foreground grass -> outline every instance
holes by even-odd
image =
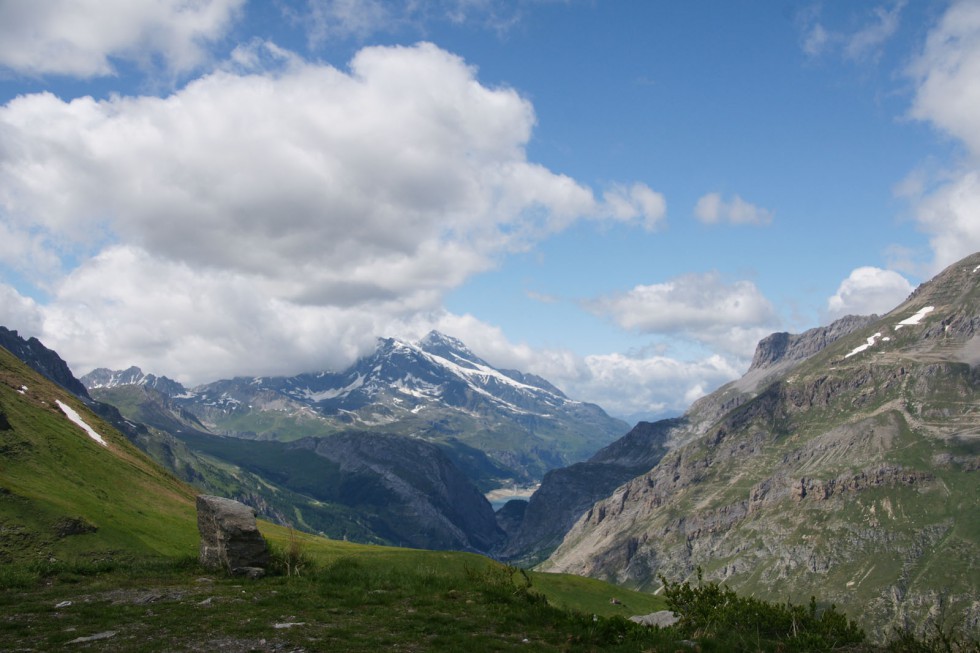
[[[276,568],[283,570],[287,559],[293,575],[271,575],[255,581],[203,571],[194,558],[49,562],[0,566],[0,651],[78,650],[83,651],[371,651],[609,651],[656,652],[695,651],[865,651],[899,653],[978,650],[974,641],[910,638],[878,647],[853,636],[831,643],[772,636],[780,607],[750,601],[751,605],[713,586],[675,586],[670,605],[686,614],[676,628],[648,629],[619,616],[610,617],[554,606],[544,593],[559,597],[583,593],[563,600],[596,601],[610,586],[579,584],[572,578],[524,573],[477,556],[366,547],[363,555],[332,556],[328,562],[318,563],[301,550],[296,557],[281,549],[276,550]],[[765,628],[745,618],[753,615],[771,623]],[[813,628],[800,619],[800,628]]]
[[[202,572],[193,559],[146,562],[53,563],[1,568],[0,577],[0,650],[56,650],[71,645],[72,650],[117,651],[499,651],[631,651],[666,650],[680,638],[638,626],[621,617],[601,617],[554,607],[535,590],[530,575],[488,562],[448,569],[426,563],[424,556],[414,564],[353,557],[339,558],[324,566],[311,564],[297,576],[272,576],[253,581]]]

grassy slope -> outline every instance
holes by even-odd
[[[197,539],[192,490],[156,466],[116,431],[86,410],[75,398],[38,376],[5,350],[0,350],[0,407],[12,428],[0,432],[0,488],[0,521],[4,525],[0,542],[0,560],[29,557],[96,555],[111,551],[141,554],[175,555],[193,548]],[[75,408],[86,422],[109,442],[108,449],[94,442],[81,428],[70,421],[54,403],[57,399]],[[97,528],[97,532],[59,538],[58,525],[68,519],[78,519]],[[23,385],[29,388],[22,394],[18,391]]]

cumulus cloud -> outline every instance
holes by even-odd
[[[830,319],[835,319],[849,314],[854,315],[886,314],[907,298],[913,289],[909,281],[897,272],[873,267],[861,267],[852,271],[846,280],[841,282],[836,293],[828,299],[827,312]]]
[[[740,196],[734,195],[730,201],[724,201],[719,193],[710,193],[699,198],[694,209],[694,215],[700,221],[706,224],[717,224],[723,222],[738,225],[765,225],[771,223],[773,215],[771,211],[745,201]]]
[[[45,311],[44,336],[78,366],[129,364],[135,352],[149,369],[195,381],[238,373],[269,373],[345,364],[372,346],[375,335],[391,335],[417,315],[439,309],[443,294],[508,252],[521,251],[579,219],[630,221],[649,227],[663,217],[664,198],[642,184],[614,186],[599,201],[588,187],[527,160],[525,152],[535,121],[532,105],[512,89],[484,87],[465,61],[433,45],[363,48],[345,71],[307,61],[266,42],[239,48],[225,67],[165,97],[58,98],[48,93],[20,96],[0,108],[0,236],[0,261],[12,269],[30,269],[53,296]]]
[[[653,231],[666,216],[666,201],[663,195],[654,191],[644,184],[640,183],[635,183],[629,187],[617,185],[606,191],[603,196],[609,216],[619,221],[630,221],[639,219],[648,231]]]
[[[910,73],[918,84],[910,113],[914,118],[930,122],[953,137],[963,141],[975,158],[980,157],[980,98],[980,6],[975,2],[961,1],[952,4],[936,26],[928,34],[923,51],[910,66]]]
[[[610,317],[623,328],[644,333],[673,334],[735,354],[750,356],[756,343],[777,323],[776,310],[752,282],[743,280],[727,285],[717,273],[683,275],[663,283],[637,286],[628,292],[608,296],[589,301],[586,305],[593,313]]]
[[[196,2],[181,0],[46,0],[42,2],[0,2],[0,65],[23,74],[33,75],[60,74],[87,78],[114,74],[113,59],[123,59],[145,64],[158,57],[165,63],[168,70],[179,73],[194,69],[208,57],[207,45],[225,34],[246,0],[204,0]]]
[[[930,234],[934,258],[930,271],[937,271],[970,253],[980,250],[980,111],[976,111],[980,103],[980,6],[976,2],[961,1],[950,4],[946,12],[928,34],[923,50],[908,69],[916,84],[916,91],[910,111],[912,117],[929,123],[966,146],[966,156],[962,162],[926,180],[917,177],[914,189],[905,184],[905,193],[913,198],[915,216],[921,228]]]
[[[33,299],[23,296],[13,287],[0,283],[0,325],[19,331],[26,337],[35,336],[41,332],[43,321],[43,317],[41,309]]]
[[[611,315],[621,327],[647,332],[675,332],[693,328],[697,329],[719,324],[731,326],[763,324],[772,320],[774,313],[773,307],[752,282],[745,280],[726,285],[717,273],[685,275],[663,283],[637,286],[629,292],[602,298],[592,303],[591,307],[597,312]]]
[[[701,360],[685,361],[663,356],[633,357],[620,354],[586,356],[584,360],[585,372],[568,384],[576,389],[577,396],[587,396],[613,414],[624,416],[641,413],[682,412],[694,401],[722,384],[740,377],[745,370],[721,355],[712,355]],[[623,392],[622,388],[629,388],[629,392]]]

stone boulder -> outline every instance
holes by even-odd
[[[663,610],[644,615],[631,616],[629,619],[634,622],[646,626],[663,628],[668,627],[678,622],[680,618],[677,614],[669,610]]]
[[[216,570],[224,570],[230,573],[252,576],[261,576],[268,564],[270,557],[267,543],[256,527],[255,510],[235,500],[207,495],[199,495],[196,500],[199,532],[201,537],[199,560],[203,567]]]

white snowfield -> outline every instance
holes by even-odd
[[[911,326],[919,324],[925,317],[928,314],[934,310],[935,306],[926,306],[921,309],[911,316],[894,325],[896,332],[905,326]],[[843,357],[847,358],[864,351],[875,345],[878,338],[883,342],[887,342],[891,340],[888,336],[883,337],[880,332],[866,339],[866,343],[857,347]]]
[[[879,332],[870,337],[866,339],[866,344],[861,345],[857,347],[849,353],[845,355],[845,359],[863,351],[874,345],[877,338],[880,338],[882,334]]]
[[[934,306],[926,306],[910,317],[898,323],[894,328],[896,331],[901,329],[902,327],[907,326],[917,325],[926,315],[934,310]]]
[[[86,423],[74,409],[57,399],[56,403],[69,419],[71,421],[83,429],[95,441],[105,447],[108,446],[107,442],[91,427]]]

